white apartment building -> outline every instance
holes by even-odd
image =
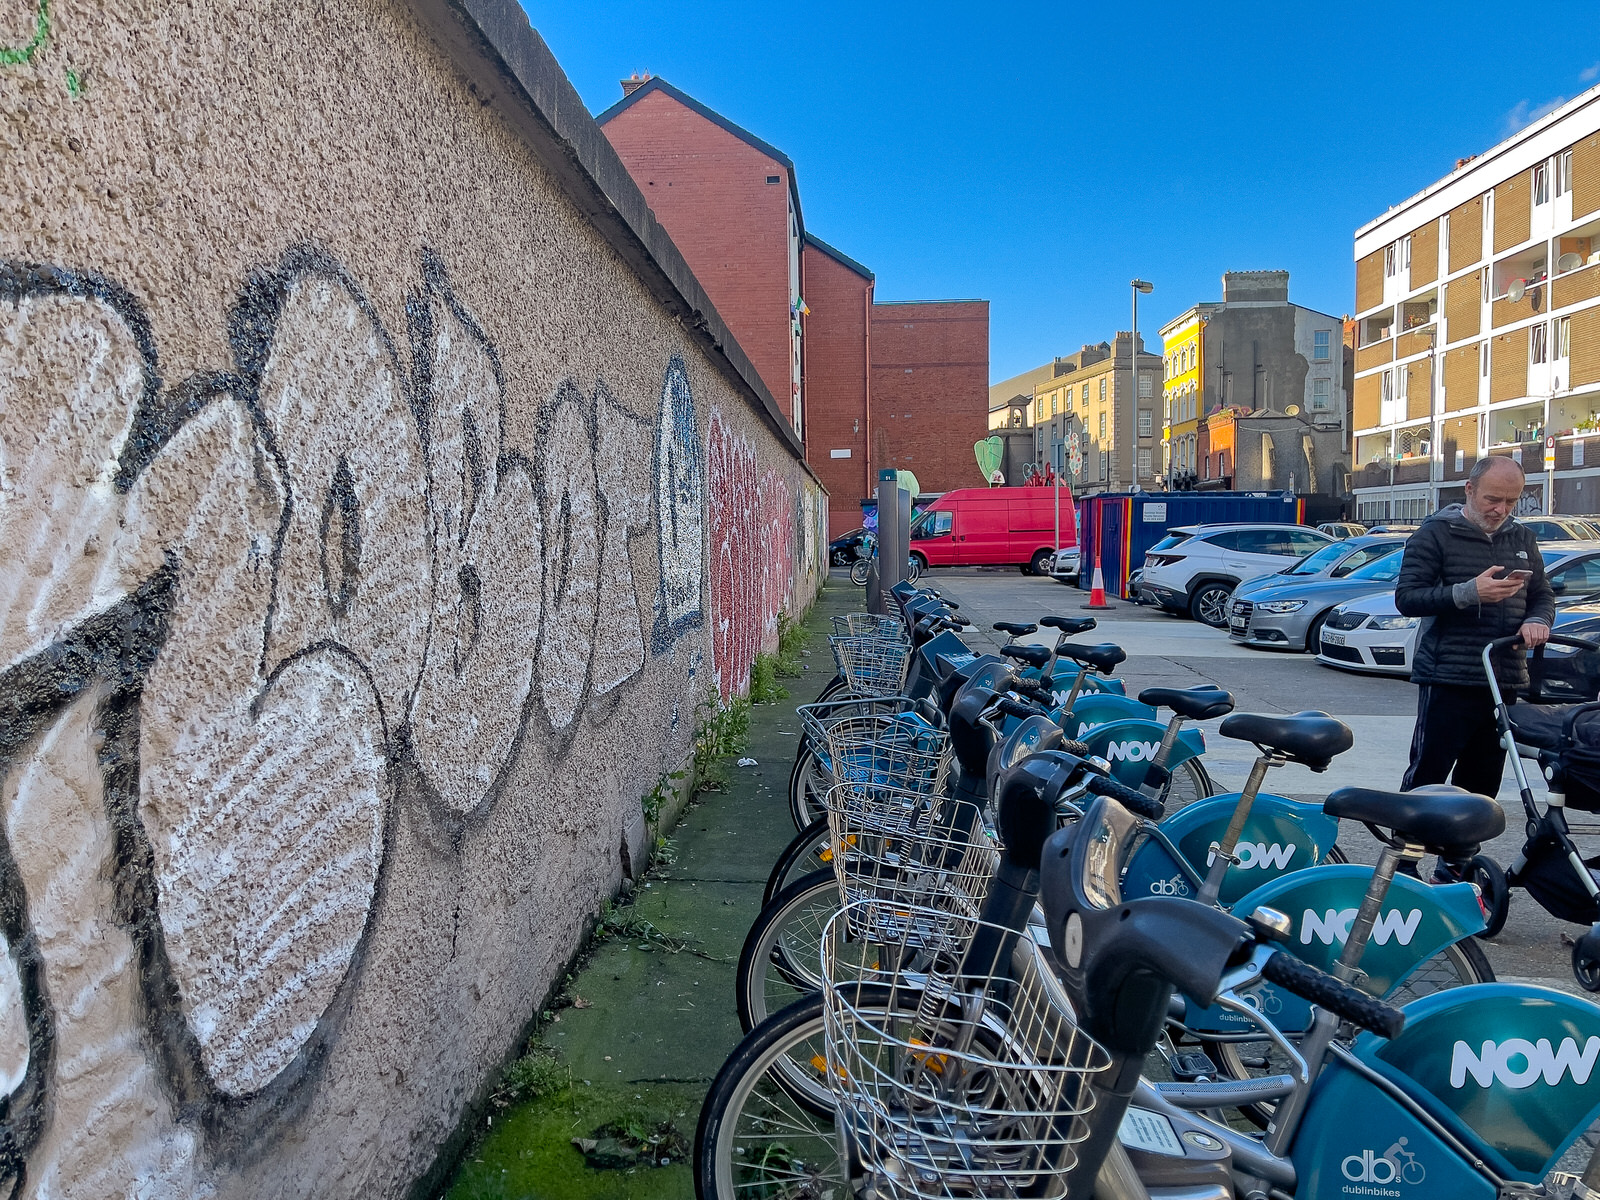
[[[1355,234],[1356,298],[1353,485],[1357,520],[1416,520],[1464,495],[1463,481],[1475,458],[1486,453],[1507,455],[1520,462],[1529,477],[1522,512],[1600,513],[1600,119],[1600,89],[1595,87],[1359,229]]]

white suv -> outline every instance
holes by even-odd
[[[1310,527],[1268,524],[1213,524],[1175,528],[1148,550],[1139,584],[1140,595],[1169,610],[1188,615],[1219,629],[1226,625],[1228,602],[1234,587],[1247,580],[1281,570],[1289,559],[1304,556],[1336,540]]]

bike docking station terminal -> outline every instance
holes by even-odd
[[[898,472],[893,469],[880,470],[877,491],[878,519],[878,551],[871,564],[866,587],[867,611],[886,616],[889,590],[907,579],[909,554],[911,510],[913,497],[899,486]],[[890,564],[886,571],[884,563]]]

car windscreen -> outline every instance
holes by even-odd
[[[1370,563],[1350,573],[1346,578],[1352,580],[1369,580],[1379,582],[1393,582],[1397,579],[1403,559],[1404,549],[1395,549],[1385,556]]]
[[[1342,543],[1335,543],[1317,550],[1281,573],[1287,575],[1299,576],[1316,574],[1331,567],[1350,551],[1348,547]]]
[[[1183,533],[1169,533],[1148,549],[1147,553],[1159,552],[1170,548],[1188,540],[1191,535]]]

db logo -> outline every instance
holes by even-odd
[[[1123,760],[1132,763],[1153,760],[1160,746],[1156,743],[1126,742],[1111,745],[1107,748],[1106,757],[1109,762]]]
[[[1190,888],[1182,876],[1175,876],[1169,879],[1155,881],[1149,885],[1149,893],[1153,895],[1176,896],[1186,896],[1190,894]]]
[[[1344,1158],[1341,1163],[1342,1174],[1348,1181],[1385,1185],[1399,1182],[1413,1185],[1421,1183],[1425,1178],[1425,1171],[1414,1155],[1406,1149],[1408,1138],[1402,1137],[1381,1156],[1371,1149]]]

